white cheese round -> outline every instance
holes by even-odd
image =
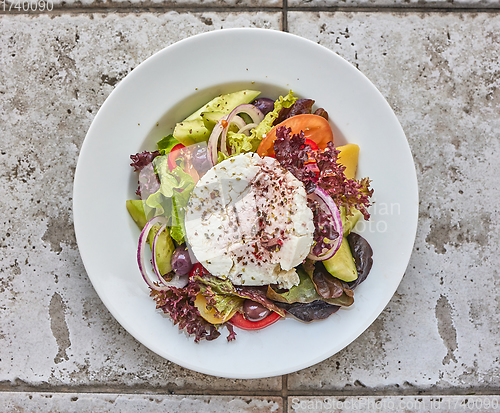
[[[278,284],[284,288],[288,288],[299,283],[299,278],[294,267],[302,263],[307,256],[313,243],[314,224],[312,211],[307,205],[307,198],[303,184],[289,172],[282,168],[275,159],[268,157],[261,158],[256,153],[239,155],[228,159],[211,168],[195,186],[186,210],[186,220],[185,225],[187,240],[198,261],[213,275],[225,279],[229,278],[233,284],[254,286],[272,284]]]

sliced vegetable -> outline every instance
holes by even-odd
[[[262,329],[269,326],[277,321],[282,318],[278,313],[274,312],[270,313],[268,316],[261,320],[257,321],[251,321],[245,318],[241,313],[237,312],[229,321],[233,326],[246,330],[257,330]]]
[[[358,278],[358,274],[356,269],[355,262],[350,249],[349,244],[346,237],[343,237],[342,241],[341,246],[337,252],[334,256],[327,260],[323,261],[323,263],[326,269],[333,277],[337,278],[346,282],[352,282]]]
[[[194,336],[194,341],[197,342],[204,338],[208,340],[216,339],[220,334],[215,326],[201,317],[198,310],[193,304],[199,291],[198,284],[190,282],[186,287],[182,288],[172,287],[162,291],[151,290],[151,295],[156,303],[156,308],[161,310],[170,316],[173,321],[174,325],[178,325],[180,330],[184,329],[189,334]],[[235,337],[231,333],[229,337]]]
[[[311,148],[311,150],[315,151],[319,149],[319,148],[316,142],[311,139],[306,138],[305,140],[305,144],[310,146]]]
[[[156,143],[159,151],[161,155],[165,155],[169,153],[176,145],[180,144],[180,143],[177,139],[176,140],[172,134],[166,136]]]
[[[226,115],[215,125],[215,126],[212,132],[208,141],[208,159],[211,163],[212,166],[216,165],[218,160],[218,152],[219,140],[225,125],[227,125]]]
[[[171,287],[176,287],[181,288],[185,286],[188,281],[187,277],[175,277],[169,282],[165,281],[159,272],[156,264],[154,263],[153,264],[159,285],[152,281],[147,272],[145,264],[145,246],[150,232],[153,227],[158,224],[162,225],[162,232],[166,227],[166,219],[163,217],[154,217],[146,223],[140,235],[137,253],[137,258],[139,269],[144,280],[151,289],[158,291],[163,291],[168,289]],[[153,263],[155,260],[156,245],[159,231],[158,231],[153,242],[152,253]]]
[[[199,118],[202,112],[222,112],[225,114],[229,114],[236,106],[253,101],[262,92],[253,90],[243,90],[218,96],[213,99],[204,105],[185,119],[186,120],[193,120]]]
[[[250,117],[252,125],[257,125],[264,119],[264,115],[258,108],[251,104],[241,104],[232,110],[229,114],[222,117],[215,126],[210,136],[208,146],[209,158],[214,166],[218,160],[219,140],[220,138],[220,152],[226,157],[231,156],[227,149],[227,135],[231,125],[235,125],[237,133],[244,133],[250,126],[238,115],[245,114]]]
[[[288,108],[285,107],[281,109],[277,118],[274,122],[274,126],[282,122],[286,119],[301,114],[311,114],[312,110],[312,106],[314,105],[315,101],[311,99],[297,99],[293,105]]]
[[[324,150],[327,146],[328,142],[333,142],[334,138],[332,130],[327,120],[320,116],[312,114],[302,114],[286,119],[268,132],[261,142],[256,152],[261,156],[270,156],[274,154],[274,142],[276,139],[276,133],[278,128],[283,126],[291,129],[291,134],[297,134],[304,133],[304,138],[315,142],[318,148]]]
[[[340,247],[343,233],[341,215],[336,205],[328,194],[321,187],[316,187],[315,191],[307,197],[317,203],[320,209],[328,215],[328,222],[322,222],[317,226],[317,219],[315,223],[316,228],[315,233],[315,237],[316,245],[322,247],[319,252],[315,245],[307,258],[318,261],[326,260],[334,256]],[[336,238],[331,239],[336,235]],[[326,238],[327,236],[331,238]]]
[[[217,311],[215,307],[210,305],[207,300],[202,294],[198,294],[194,303],[200,314],[204,319],[214,325],[221,324],[227,321],[234,316],[237,311],[236,307],[224,316],[223,316]]]
[[[347,144],[336,148],[339,152],[337,162],[345,167],[344,173],[346,178],[350,179],[354,179],[356,175],[359,153],[359,146],[355,144]]]
[[[253,131],[254,136],[258,141],[262,140],[267,133],[273,128],[274,124],[280,113],[283,108],[288,108],[294,104],[297,100],[292,91],[291,91],[285,96],[280,96],[274,103],[274,108],[270,112],[266,114],[263,120]]]
[[[177,158],[181,157],[182,156],[181,149],[186,147],[185,146],[185,145],[179,143],[179,144],[175,145],[168,154],[168,166],[170,170],[171,171],[172,171],[178,166],[179,166],[176,162]]]
[[[227,151],[227,143],[226,141],[227,133],[231,124],[235,123],[238,127],[238,133],[242,133],[239,131],[247,126],[246,122],[238,115],[242,114],[246,114],[251,118],[252,124],[259,124],[264,118],[264,114],[258,108],[251,104],[243,104],[238,106],[228,115],[226,120],[224,120],[228,123],[224,125],[224,122],[222,122],[224,127],[222,132],[221,143],[221,151],[224,155],[229,156],[229,154]]]
[[[140,199],[136,200],[126,200],[126,206],[127,210],[141,231],[147,223],[147,220],[144,209],[144,204],[143,206],[144,201]]]
[[[339,296],[334,298],[324,298],[318,293],[312,279],[314,269],[314,265],[311,265],[312,269],[311,274],[307,273],[301,268],[297,270],[300,280],[299,285],[293,287],[286,291],[275,290],[270,284],[268,287],[267,296],[278,303],[286,303],[290,304],[295,303],[309,303],[318,300],[323,300],[329,304],[349,307],[354,302],[353,298],[345,293],[345,292]],[[350,289],[346,285],[346,290]]]

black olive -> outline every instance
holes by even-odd
[[[246,318],[251,321],[259,321],[263,319],[269,315],[271,311],[265,307],[261,304],[257,302],[248,299],[243,302],[243,310]]]

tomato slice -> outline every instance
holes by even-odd
[[[312,150],[318,150],[319,147],[318,146],[315,141],[311,140],[313,139],[307,139],[306,137],[305,142],[305,144],[310,146]]]
[[[275,312],[271,312],[268,316],[261,320],[257,321],[251,321],[245,318],[241,313],[238,312],[228,321],[236,327],[246,330],[258,330],[267,327],[282,318],[279,314]]]
[[[182,156],[182,154],[180,150],[185,147],[185,145],[178,143],[180,144],[175,145],[172,149],[168,155],[168,166],[170,170],[171,171],[172,171],[178,166],[175,161],[176,161],[176,159]]]
[[[283,126],[290,128],[292,134],[299,134],[302,130],[307,144],[311,144],[312,149],[326,149],[328,142],[333,142],[334,140],[333,132],[327,120],[319,115],[309,114],[302,114],[291,117],[285,120],[273,128],[267,133],[265,138],[261,142],[256,152],[261,156],[270,156],[274,155],[274,142],[276,139],[276,131],[278,127]],[[316,148],[312,144],[312,143],[316,144]]]
[[[176,144],[172,149],[168,155],[167,159],[169,170],[172,171],[179,165],[176,162],[177,159],[182,158],[184,159],[184,165],[183,167],[184,171],[191,175],[195,183],[199,181],[199,175],[198,173],[192,164],[191,159],[191,154],[190,150],[182,151],[187,147],[182,144]]]

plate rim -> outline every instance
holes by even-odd
[[[202,373],[220,377],[244,379],[271,377],[294,372],[318,363],[335,354],[340,350],[334,351],[325,357],[321,355],[301,364],[296,364],[287,371],[280,370],[273,372],[268,372],[263,375],[253,374],[247,375],[243,374],[231,374],[204,368],[174,357],[166,357],[154,350],[128,329],[120,320],[120,316],[110,303],[106,296],[98,289],[88,269],[81,244],[80,229],[82,225],[79,201],[81,195],[77,192],[82,180],[82,166],[81,159],[98,126],[96,120],[101,118],[116,95],[138,75],[140,68],[154,63],[156,59],[160,59],[170,50],[184,47],[190,43],[214,36],[220,36],[224,31],[224,34],[257,32],[286,37],[320,47],[325,51],[332,54],[354,69],[352,65],[332,50],[297,35],[275,30],[256,28],[231,28],[201,33],[181,40],[155,53],[140,64],[134,70],[115,86],[97,113],[86,135],[81,147],[75,174],[73,192],[73,215],[75,232],[77,241],[84,266],[94,288],[101,300],[116,320],[138,341],[162,357],[186,368]],[[412,247],[407,253],[406,266],[408,266],[416,236],[418,224],[418,184],[415,166],[412,159],[413,173],[412,179],[415,191],[413,200],[416,204],[414,220],[407,230],[411,233]],[[358,333],[346,344],[342,348],[347,346],[364,332],[382,312],[390,300],[385,303],[380,304],[366,320],[360,328]],[[380,92],[364,74],[358,70],[358,74],[365,78],[374,91],[382,98],[399,126],[401,132],[405,138],[407,149],[411,157],[411,152],[407,138],[397,118],[389,104]],[[400,275],[397,285],[399,285],[404,275],[404,270]],[[394,295],[395,290],[390,296]],[[219,340],[224,338],[220,336]]]

